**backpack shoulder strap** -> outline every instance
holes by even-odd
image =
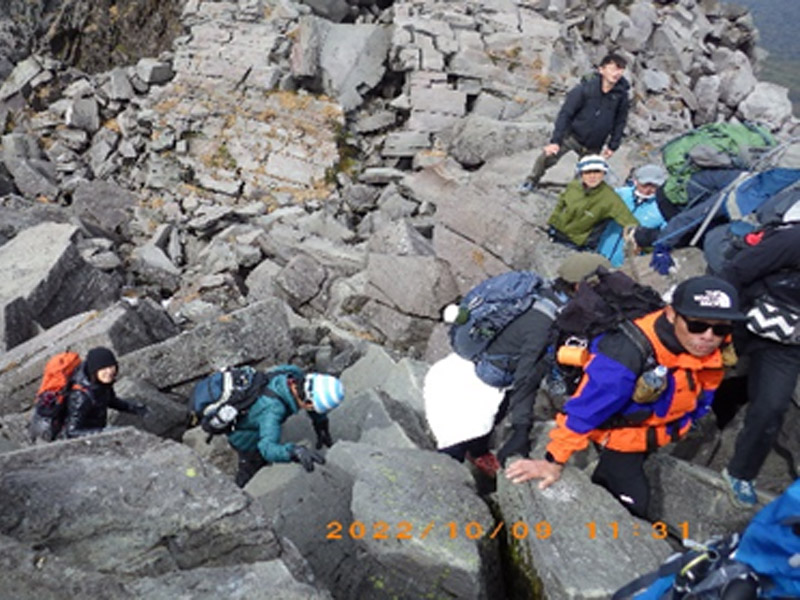
[[[619,329],[634,345],[641,356],[643,365],[642,372],[647,370],[656,364],[656,360],[652,344],[643,331],[630,320],[624,320],[618,325]]]

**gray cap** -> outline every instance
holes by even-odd
[[[647,164],[637,168],[633,174],[634,179],[641,184],[653,184],[660,187],[664,184],[668,176],[668,175],[665,169],[659,165],[655,164]]]
[[[577,283],[595,271],[598,267],[611,268],[611,263],[607,258],[599,254],[591,252],[577,252],[564,259],[558,269],[557,276],[569,283]]]

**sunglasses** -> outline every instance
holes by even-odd
[[[710,328],[715,336],[724,337],[732,333],[733,329],[733,324],[717,323],[714,324],[703,321],[689,319],[681,315],[682,318],[686,324],[688,331],[693,334],[698,334],[705,333]]]

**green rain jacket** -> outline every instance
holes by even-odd
[[[281,365],[266,371],[267,374],[278,373],[271,377],[267,386],[272,395],[263,395],[251,406],[246,415],[237,422],[235,430],[228,434],[229,443],[237,450],[244,452],[250,452],[257,449],[266,461],[273,462],[290,462],[294,443],[280,444],[282,423],[290,416],[298,412],[299,408],[289,387],[288,378],[294,379],[302,385],[305,375],[303,370],[293,365]],[[327,416],[309,413],[313,421],[327,421]]]
[[[637,220],[611,186],[604,182],[594,188],[586,190],[580,179],[575,179],[569,183],[560,196],[556,206],[548,221],[551,226],[567,237],[578,247],[583,246],[595,228],[610,219],[616,222],[622,227],[639,225]]]

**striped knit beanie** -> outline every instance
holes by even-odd
[[[608,164],[602,156],[598,155],[587,155],[579,160],[577,164],[577,169],[580,174],[586,171],[601,171],[605,173],[608,172]]]
[[[305,397],[313,402],[315,413],[324,414],[337,407],[344,400],[344,389],[340,380],[333,376],[316,373],[309,373],[305,379]]]

